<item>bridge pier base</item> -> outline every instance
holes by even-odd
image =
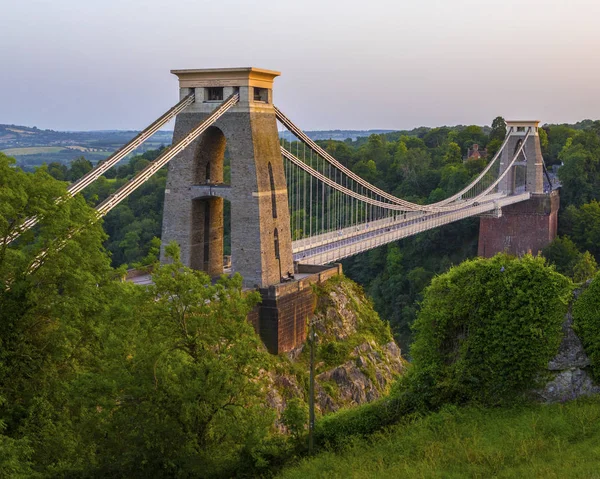
[[[311,285],[321,283],[334,276],[342,273],[342,266],[337,264],[333,266],[298,265],[296,280],[258,289],[262,297],[262,302],[248,315],[248,319],[252,324],[270,353],[275,354],[288,352],[303,345],[306,339],[308,322],[312,317],[316,306],[316,296]]]
[[[482,216],[480,220],[478,251],[479,256],[489,258],[500,252],[506,252],[513,255],[520,256],[528,252],[536,254],[551,242],[557,235],[558,212],[560,201],[559,190],[555,190],[550,193],[533,195],[529,200],[507,206],[502,208],[502,216],[498,218]]]

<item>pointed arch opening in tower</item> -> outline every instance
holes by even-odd
[[[191,223],[191,247],[190,266],[195,269],[204,271],[212,277],[216,277],[223,273],[225,250],[226,243],[225,239],[229,238],[230,224],[225,222],[225,214],[229,212],[229,208],[226,208],[224,198],[217,196],[204,196],[192,200]],[[211,126],[202,135],[196,148],[192,172],[193,177],[192,184],[199,185],[221,185],[225,183],[225,171],[226,137],[218,127]]]
[[[222,131],[218,127],[212,126],[201,135],[196,151],[194,169],[194,184],[200,185],[203,184],[221,184],[225,183],[225,171],[226,139]]]

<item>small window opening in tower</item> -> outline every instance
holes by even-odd
[[[206,165],[206,172],[205,177],[206,183],[210,183],[211,171],[211,165],[209,161]]]
[[[523,132],[525,131],[525,127],[523,126],[518,126],[517,128],[517,132]]]
[[[223,99],[223,87],[208,87],[207,90],[207,96],[206,94],[207,101],[222,101]]]
[[[267,103],[268,101],[268,89],[264,88],[260,88],[254,87],[254,101],[264,102]]]

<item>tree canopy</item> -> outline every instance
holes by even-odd
[[[435,278],[425,290],[422,307],[414,324],[415,340],[411,348],[414,372],[422,382],[430,385],[429,393],[432,404],[459,403],[474,401],[491,404],[513,399],[529,389],[557,351],[562,337],[562,325],[571,295],[570,281],[546,265],[543,258],[528,255],[520,259],[500,254],[491,259],[478,259],[466,261]]]

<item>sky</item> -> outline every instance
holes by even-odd
[[[281,71],[274,85],[274,103],[303,129],[407,129],[423,125],[488,124],[499,114],[507,119],[538,119],[544,123],[573,122],[586,118],[600,119],[600,1],[594,0],[251,0],[0,0],[0,122],[60,130],[142,129],[178,101],[178,84],[170,69],[254,66]]]

